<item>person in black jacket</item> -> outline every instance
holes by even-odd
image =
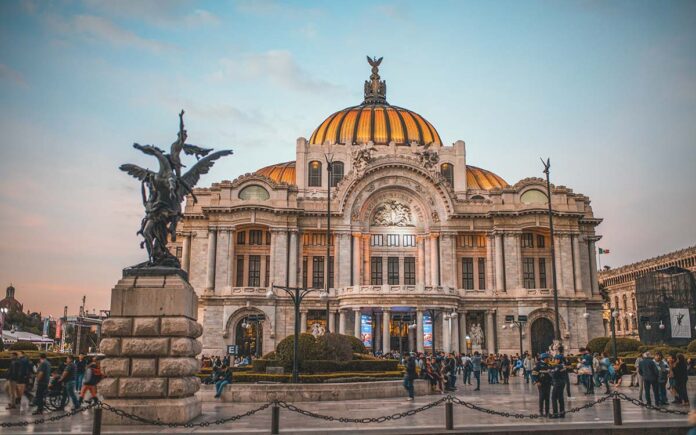
[[[12,352],[9,366],[6,375],[7,379],[5,386],[9,401],[9,402],[5,409],[12,409],[16,408],[17,394],[17,384],[20,378],[21,363],[16,352]]]
[[[550,371],[552,383],[552,390],[551,397],[553,413],[552,418],[565,418],[565,412],[564,393],[566,382],[567,372],[565,364],[565,357],[560,353],[554,356],[554,364],[551,365],[551,369]]]
[[[656,404],[659,405],[660,401],[658,378],[659,375],[657,366],[650,353],[651,352],[646,352],[643,357],[643,358],[638,367],[639,374],[643,379],[646,399],[646,403],[650,405],[652,404],[650,394],[650,390],[652,389]]]
[[[408,401],[414,401],[414,388],[413,383],[417,376],[416,371],[416,367],[414,358],[409,355],[405,355],[405,363],[406,371],[404,376],[404,380],[403,384],[408,393]]]
[[[677,356],[675,365],[673,371],[673,377],[675,385],[676,395],[675,402],[673,403],[688,405],[689,401],[687,389],[688,375],[688,370],[686,360],[684,354],[680,353]]]
[[[537,364],[532,373],[536,380],[536,384],[539,391],[539,414],[542,416],[549,416],[549,404],[552,381],[550,372],[551,368],[549,364],[550,357],[546,352],[540,355],[540,360]]]

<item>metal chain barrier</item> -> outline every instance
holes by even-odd
[[[98,404],[94,403],[89,405],[60,414],[49,417],[41,417],[34,420],[28,421],[30,420],[11,422],[1,422],[0,427],[4,428],[19,427],[25,427],[31,425],[37,425],[54,422],[61,420],[65,418],[70,417],[89,410],[94,408],[98,406]]]
[[[205,421],[197,423],[166,423],[159,420],[154,420],[145,418],[132,413],[127,412],[102,402],[99,402],[99,407],[121,417],[125,418],[145,424],[160,426],[164,426],[172,428],[181,427],[181,428],[208,427],[212,425],[221,425],[229,422],[236,421],[255,414],[268,408],[273,404],[273,402],[269,402],[258,407],[241,414],[219,419],[212,421]]]
[[[494,410],[461,400],[456,397],[451,397],[452,402],[470,409],[492,415],[495,415],[508,418],[523,419],[538,419],[544,417],[540,414],[529,414],[499,411]],[[564,414],[576,413],[595,406],[610,399],[614,395],[610,394],[591,402],[589,402],[583,405],[565,410]]]
[[[687,415],[690,413],[687,411],[675,410],[651,405],[643,402],[635,398],[633,398],[623,393],[615,392],[611,394],[621,399],[629,402],[636,406],[641,407],[652,410],[667,414],[683,415]]]
[[[283,401],[276,401],[275,404],[280,407],[296,413],[309,417],[321,419],[327,421],[337,421],[343,423],[357,423],[361,424],[374,423],[382,423],[412,416],[416,414],[438,406],[443,403],[451,400],[451,396],[449,395],[438,400],[414,409],[399,413],[377,417],[354,418],[344,417],[337,417],[326,415],[316,413],[302,409],[296,406]]]

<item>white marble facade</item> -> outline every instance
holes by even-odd
[[[309,331],[315,321],[335,332],[360,335],[360,315],[370,315],[374,351],[387,351],[395,347],[394,331],[402,330],[401,350],[430,350],[424,337],[424,316],[432,315],[436,349],[470,351],[480,347],[467,338],[476,322],[485,333],[481,351],[519,353],[519,331],[503,327],[506,315],[528,315],[529,321],[523,331],[523,350],[533,346],[532,331],[548,333],[548,319],[553,323],[552,271],[545,180],[530,177],[510,185],[489,171],[467,165],[466,144],[462,141],[443,147],[438,138],[430,143],[345,143],[329,140],[318,143],[313,139],[298,138],[295,162],[275,165],[196,191],[197,203],[188,200],[175,249],[199,297],[199,321],[204,325],[203,354],[223,354],[229,344],[240,344],[240,323],[262,313],[264,318],[253,338],[263,343],[259,352],[270,352],[280,340],[293,332],[295,313],[288,297],[266,298],[270,285],[324,287],[327,213],[327,189],[326,152],[343,165],[343,176],[331,189],[332,278],[329,301],[330,319],[325,321],[326,306],[314,292],[302,303],[302,329]],[[593,216],[589,198],[563,186],[552,186],[558,293],[562,336],[567,348],[574,352],[590,339],[604,334],[595,258],[595,227],[602,221]],[[313,162],[320,162],[320,179],[310,180]],[[537,162],[530,158],[530,171],[538,170]]]

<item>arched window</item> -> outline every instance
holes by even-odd
[[[243,188],[239,193],[239,198],[243,200],[268,200],[270,196],[269,195],[268,191],[261,186],[257,185],[250,185]]]
[[[479,195],[475,195],[471,197],[471,200],[480,201],[484,200],[485,198],[483,196]]]
[[[622,297],[623,309],[626,310],[627,310],[627,296],[624,294]]]
[[[632,310],[635,311],[636,311],[636,302],[635,295],[633,295],[632,298]]]
[[[618,296],[615,296],[614,299],[614,308],[619,308],[619,300]]]
[[[629,322],[628,318],[624,318],[624,329],[627,333],[629,330]]]
[[[331,163],[331,181],[330,183],[331,187],[336,187],[337,185],[344,176],[344,163],[339,161]]]
[[[441,173],[451,186],[454,186],[454,167],[452,164],[448,163],[443,163],[441,166]]]
[[[308,167],[308,187],[321,187],[322,167],[321,162],[317,161],[310,161]]]
[[[531,189],[521,194],[520,201],[524,204],[543,204],[547,203],[547,198],[546,194],[539,190],[535,189]]]

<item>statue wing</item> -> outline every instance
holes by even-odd
[[[165,151],[155,146],[151,145],[141,145],[137,143],[133,143],[133,147],[141,151],[146,154],[151,155],[157,156],[158,153],[164,156],[165,152]]]
[[[143,181],[155,173],[151,171],[138,166],[134,164],[124,164],[119,167],[119,169],[140,180]]]
[[[190,188],[193,188],[199,180],[201,175],[208,173],[214,164],[216,160],[224,156],[232,154],[233,150],[220,150],[200,160],[185,174],[181,176],[181,181]],[[182,196],[188,192],[184,186],[180,186],[178,192]]]
[[[210,148],[203,148],[195,145],[189,144],[184,144],[183,146],[183,150],[186,155],[206,156],[207,155],[214,149]]]

